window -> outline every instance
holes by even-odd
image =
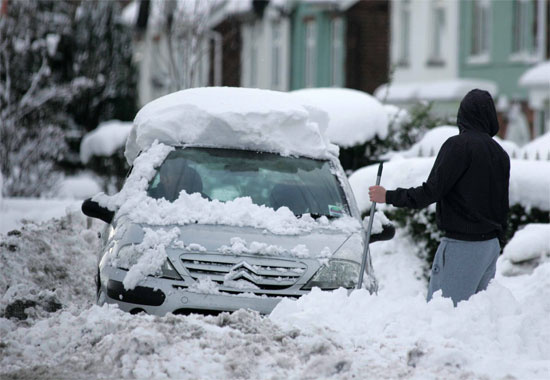
[[[331,86],[342,86],[343,84],[342,72],[343,52],[342,44],[343,34],[343,23],[341,17],[334,17],[331,22]]]
[[[272,60],[271,69],[271,85],[273,89],[281,89],[281,74],[282,64],[281,60],[282,42],[282,37],[281,24],[280,19],[272,22],[272,47],[271,62]]]
[[[473,0],[473,9],[472,7],[473,14],[472,37],[470,53],[474,59],[469,60],[473,63],[479,63],[488,61],[489,57],[489,53],[490,29],[491,25],[490,20],[490,0]]]
[[[537,31],[538,27],[537,12],[535,12],[536,5],[535,0],[514,0],[513,6],[512,53],[515,57],[524,58],[534,55],[536,51]]]
[[[409,64],[410,54],[410,0],[403,0],[400,4],[400,11],[399,18],[400,22],[399,47],[399,52],[398,65],[406,66]]]
[[[443,43],[445,35],[445,8],[444,3],[440,0],[434,0],[432,4],[431,13],[431,50],[429,60],[429,64],[442,64],[444,60],[442,52]]]
[[[314,87],[316,84],[316,67],[317,43],[316,39],[317,37],[316,24],[315,20],[307,20],[305,26],[306,26],[305,35],[306,42],[305,51],[305,68],[304,72],[305,76],[305,87]]]
[[[273,208],[287,207],[298,216],[309,212],[313,217],[323,216],[334,217],[349,214],[347,202],[342,188],[329,161],[312,159],[303,157],[284,157],[276,154],[230,149],[200,148],[178,148],[169,154],[151,181],[147,192],[150,197],[157,199],[163,198],[171,202],[175,201],[183,190],[188,194],[199,193],[203,198],[225,202],[244,197],[250,197],[253,203]]]

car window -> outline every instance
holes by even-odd
[[[329,161],[298,157],[284,157],[277,154],[228,149],[198,148],[180,148],[170,153],[158,170],[149,187],[148,194],[154,198],[164,198],[173,202],[182,190],[190,194],[199,193],[210,200],[229,201],[239,197],[250,197],[255,204],[268,206],[277,209],[285,205],[298,216],[308,212],[314,216],[324,215],[332,217],[350,213],[342,188],[333,172]]]

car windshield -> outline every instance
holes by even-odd
[[[298,216],[308,213],[315,217],[321,216],[336,217],[350,213],[342,188],[333,172],[329,161],[298,157],[285,157],[271,153],[226,149],[200,148],[179,148],[169,154],[150,183],[147,194],[155,199],[164,198],[171,202],[177,199],[181,190],[190,194],[199,193],[210,200],[229,201],[241,197],[250,197],[255,204],[268,206],[277,209],[283,206],[287,207]]]

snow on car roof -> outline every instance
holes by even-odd
[[[329,143],[325,135],[328,119],[324,112],[299,104],[287,93],[265,90],[245,88],[217,87],[207,87],[183,90],[161,97],[145,105],[137,114],[127,142],[125,155],[130,165],[140,152],[148,148],[155,140],[168,145],[181,145],[186,144],[276,152],[286,156],[291,155],[298,155],[316,158],[326,158],[337,155],[337,147]]]
[[[388,113],[377,99],[366,93],[357,90],[338,88],[313,88],[294,91],[290,94],[304,104],[321,109],[329,115],[328,129],[327,134],[331,142],[343,147],[349,147],[364,143],[377,135],[381,138],[386,138],[388,131]]]

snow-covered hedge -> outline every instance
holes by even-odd
[[[525,227],[517,231],[504,249],[503,254],[499,259],[499,265],[501,268],[501,273],[507,275],[512,275],[528,273],[532,272],[534,267],[538,265],[542,262],[550,260],[550,224],[527,224]]]
[[[511,164],[511,169],[509,193],[510,209],[506,239],[511,238],[518,229],[529,223],[550,223],[550,161],[529,161],[512,159]],[[389,218],[408,231],[420,245],[420,248],[425,254],[430,264],[435,254],[441,234],[436,224],[435,211],[435,204],[423,210],[413,210],[384,205],[377,205]],[[381,185],[389,189],[394,189],[398,187],[406,188],[420,185],[427,179],[436,157],[423,158],[395,159],[384,164]],[[375,183],[378,165],[371,165],[357,171],[350,176],[349,180],[357,201],[359,208],[364,215],[371,208],[367,188]]]
[[[80,151],[80,156],[81,162],[103,179],[103,189],[111,193],[121,188],[121,186],[129,167],[124,156],[124,148],[132,126],[132,122],[124,122],[116,120],[112,120],[100,124],[97,128],[85,135],[81,142]]]

